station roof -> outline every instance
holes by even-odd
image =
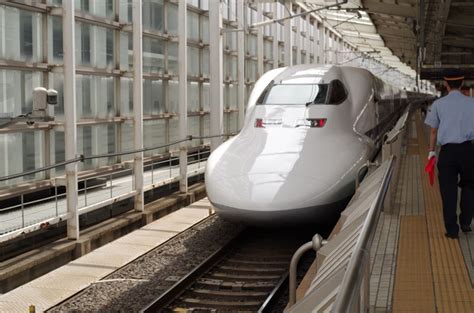
[[[468,0],[361,0],[363,7],[369,15],[386,46],[402,61],[414,69],[417,67],[417,55],[420,55],[420,75],[422,79],[441,80],[443,68],[462,68],[470,79],[474,78],[474,69],[472,69],[474,62],[474,37],[472,33],[474,29],[474,1]]]
[[[387,32],[389,35],[394,33],[398,36],[406,36],[415,43],[415,36],[410,37],[411,35],[406,32],[406,25],[404,21],[396,21],[400,17],[396,17],[389,27],[379,29],[380,22],[370,11],[365,5],[364,0],[349,0],[348,3],[343,5],[341,9],[327,9],[317,13],[330,25],[334,28],[348,41],[357,46],[358,50],[364,52],[369,56],[412,77],[416,74],[414,65],[416,64],[416,48],[411,50],[415,51],[415,56],[413,60],[408,59],[406,54],[401,53],[400,49],[390,45],[392,37],[386,37],[380,32],[386,28],[392,28]],[[316,8],[326,6],[338,2],[334,0],[311,0],[305,2],[311,7]],[[378,3],[382,3],[377,0],[369,0],[369,2]],[[394,31],[393,28],[402,28],[398,31]],[[408,39],[406,46],[411,44]],[[403,0],[406,1],[417,1],[415,0]]]
[[[362,51],[377,51],[378,56],[382,62],[412,76],[417,69],[417,59],[420,54],[420,74],[422,79],[438,80],[442,78],[441,71],[446,68],[462,68],[469,78],[474,79],[474,1],[469,0],[349,0],[347,4],[342,5],[343,10],[321,10],[320,15],[324,18],[350,42],[354,44]],[[306,0],[307,4],[316,8],[338,2],[335,0]]]

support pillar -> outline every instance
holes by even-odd
[[[133,63],[134,67],[133,92],[133,105],[134,115],[133,119],[134,125],[134,149],[136,150],[143,149],[143,75],[142,52],[142,0],[133,0]],[[137,152],[134,157],[134,188],[137,193],[135,197],[134,206],[135,210],[140,211],[144,211],[144,193],[143,186],[144,182],[143,167],[143,152]]]
[[[307,14],[306,17],[306,38],[305,36],[306,41],[305,46],[306,54],[306,58],[305,63],[309,64],[311,61],[311,18],[310,14]],[[314,53],[313,56],[314,58]]]
[[[273,23],[272,26],[272,34],[273,40],[272,44],[273,54],[273,68],[275,69],[279,67],[280,58],[279,57],[279,48],[278,31],[279,23]],[[277,19],[279,18],[278,13],[278,5],[281,5],[280,4],[276,2],[277,3],[273,3],[272,8],[273,6],[273,19]]]
[[[179,18],[178,28],[179,40],[178,54],[179,66],[179,129],[180,139],[186,138],[188,130],[187,123],[187,84],[188,86],[187,77],[187,0],[179,0],[178,14]],[[188,189],[187,168],[188,163],[187,156],[187,149],[188,143],[183,141],[180,145],[179,163],[180,165],[180,192],[187,193]]]
[[[258,27],[257,30],[257,78],[261,77],[264,73],[264,42],[263,31],[264,27]],[[259,3],[256,3],[257,7],[257,15],[260,23],[264,21],[263,10],[263,4]]]
[[[242,29],[245,30],[237,33],[237,42],[239,43],[237,48],[238,58],[237,70],[238,82],[237,92],[238,110],[238,129],[241,130],[244,124],[245,114],[245,36],[247,25],[244,11],[246,6],[244,1],[237,1],[237,21]]]
[[[301,52],[302,48],[301,45],[302,41],[301,40],[301,17],[299,16],[295,18],[294,19],[294,20],[296,24],[296,34],[295,38],[296,54],[296,64],[300,64],[302,63]],[[301,8],[299,5],[297,8],[296,14],[300,14],[301,12]]]
[[[314,63],[317,64],[321,62],[318,62],[319,50],[319,33],[318,22],[316,21],[314,21],[313,28],[313,47]]]
[[[77,149],[76,98],[75,73],[76,69],[75,60],[75,21],[74,14],[75,10],[73,1],[64,1],[63,6],[63,43],[64,81],[64,110],[65,120],[64,124],[65,138],[65,156],[66,160],[74,159],[77,155]],[[66,186],[67,210],[68,214],[67,223],[67,233],[68,239],[78,240],[79,238],[78,194],[77,169],[77,163],[66,164]]]
[[[223,82],[223,43],[221,29],[222,31],[222,17],[221,0],[209,1],[209,19],[210,61],[210,134],[215,136],[223,133],[223,90],[222,86]],[[214,151],[222,142],[222,137],[213,137],[211,140],[211,151]]]
[[[292,52],[292,43],[293,33],[291,25],[291,20],[293,19],[285,19],[284,22],[284,60],[285,66],[291,66],[293,62]],[[288,10],[292,11],[292,4],[289,0],[284,4],[288,7],[286,8],[285,9],[285,17],[289,17],[290,15],[289,11]]]

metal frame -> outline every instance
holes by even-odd
[[[179,18],[178,28],[179,38],[178,52],[179,68],[179,130],[180,138],[186,138],[188,133],[188,124],[187,112],[188,108],[187,103],[188,99],[187,90],[188,86],[187,75],[188,68],[187,63],[187,4],[186,0],[179,0],[178,14]],[[188,181],[187,174],[188,158],[187,143],[183,141],[180,145],[179,159],[180,173],[180,184],[179,182],[180,192],[187,193],[188,189]]]
[[[133,92],[134,128],[133,126],[134,138],[134,149],[136,150],[143,149],[143,66],[142,29],[142,0],[133,0],[133,59],[134,69]],[[134,201],[134,208],[138,211],[144,211],[144,195],[143,186],[144,182],[143,157],[143,152],[137,152],[134,157],[134,186],[136,193]]]
[[[223,51],[222,28],[222,7],[221,0],[217,0],[209,2],[209,19],[210,61],[210,89],[210,129],[211,135],[221,134],[223,131],[223,91],[222,87],[223,79]],[[213,151],[219,146],[222,141],[223,140],[217,137],[211,139],[211,151]]]
[[[238,111],[238,126],[240,130],[244,124],[245,112],[245,53],[245,32],[242,31],[237,33],[238,47],[237,73],[238,81],[237,93]],[[244,1],[237,1],[237,22],[241,28],[246,29],[245,7],[246,8]]]
[[[70,1],[65,1],[63,11],[63,35],[64,67],[64,103],[65,125],[64,129],[65,135],[65,155],[66,159],[72,159],[76,157],[77,153],[77,138],[76,115],[76,86],[75,37],[74,2]],[[67,235],[68,239],[79,239],[79,219],[77,207],[78,203],[77,163],[66,164],[66,182],[67,204],[68,217],[67,220]]]

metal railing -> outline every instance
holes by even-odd
[[[347,207],[341,215],[340,224],[340,231],[336,234],[318,251],[317,258],[323,259],[318,272],[305,296],[293,306],[285,312],[297,313],[304,312],[327,312],[330,307],[332,312],[343,313],[368,312],[369,306],[370,250],[382,207],[384,198],[389,186],[393,171],[394,157],[392,156],[375,171],[361,183],[360,187]],[[371,199],[368,203],[367,199]]]
[[[370,267],[370,260],[369,256],[372,240],[373,239],[386,192],[388,189],[393,169],[394,157],[391,157],[386,166],[381,183],[377,191],[375,200],[373,201],[369,210],[364,224],[360,234],[358,242],[352,254],[350,263],[349,263],[346,274],[340,286],[339,291],[334,307],[334,312],[357,312],[355,305],[359,303],[356,298],[363,298],[362,302],[364,306],[362,312],[368,311],[369,305],[369,286],[368,282],[370,274],[369,265]],[[361,295],[361,287],[364,286],[363,293]],[[361,283],[365,280],[365,284]],[[365,269],[362,271],[359,269]]]
[[[33,201],[25,201],[24,195],[20,195],[20,203],[15,205],[0,209],[0,242],[11,239],[21,234],[33,231],[59,222],[68,218],[67,212],[65,186],[62,177],[53,179],[53,195]],[[112,172],[78,180],[78,214],[81,215],[93,211],[110,204],[136,196],[133,181],[133,169],[127,168]],[[144,192],[148,191],[164,185],[179,181],[180,177],[179,166],[179,158],[171,153],[168,159],[153,162],[144,164]],[[188,137],[184,140],[180,140],[164,145],[119,153],[89,156],[83,156],[27,172],[1,177],[0,182],[45,171],[68,164],[92,159],[131,154],[164,148],[186,141],[198,139],[208,139],[217,136]],[[197,152],[189,153],[187,176],[192,177],[204,173],[207,157],[209,153],[208,148],[203,151],[199,148]],[[229,137],[235,134],[223,134],[218,137]]]

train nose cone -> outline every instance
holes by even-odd
[[[327,206],[343,201],[353,192],[354,186],[352,173],[357,170],[359,161],[363,160],[361,150],[358,144],[354,144],[352,138],[338,138],[333,136],[330,140],[321,141],[316,138],[306,138],[305,132],[295,129],[289,138],[286,129],[275,129],[271,134],[258,132],[238,136],[222,145],[212,153],[208,161],[206,171],[206,188],[209,199],[214,205],[221,216],[238,221],[248,221],[255,224],[275,220],[285,221],[308,217],[305,212],[328,211]],[[340,153],[342,147],[351,153]]]
[[[207,185],[207,191],[210,198],[214,203],[236,208],[257,210],[261,211],[280,210],[285,210],[289,208],[301,208],[309,206],[316,201],[325,202],[328,198],[328,193],[331,189],[331,183],[323,180],[294,173],[289,174],[282,172],[271,172],[269,173],[259,173],[229,177]]]
[[[326,181],[302,175],[288,175],[288,173],[274,172],[237,176],[209,184],[207,190],[209,197],[214,205],[218,214],[227,219],[256,225],[285,225],[306,223],[315,220],[315,217],[320,217],[329,213],[324,204],[335,203],[334,196],[331,192],[331,184]]]

